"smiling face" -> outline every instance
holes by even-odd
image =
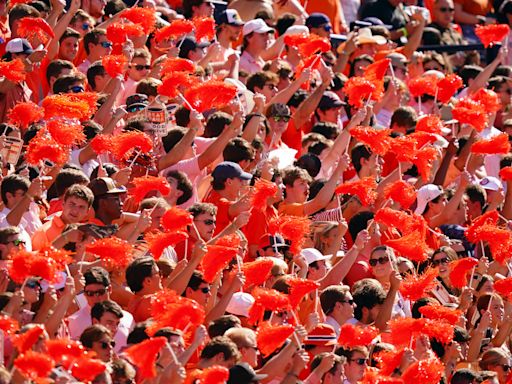
[[[70,196],[65,200],[63,204],[62,219],[66,224],[73,224],[82,222],[87,216],[90,207],[87,201],[74,196]]]

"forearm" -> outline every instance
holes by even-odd
[[[165,155],[160,158],[158,162],[158,168],[160,171],[165,169],[177,163],[182,160],[189,147],[192,145],[194,139],[198,129],[189,128],[189,129],[181,140]]]
[[[288,102],[296,91],[300,88],[301,84],[302,84],[300,80],[296,80],[293,82],[287,87],[281,91],[276,94],[268,103],[269,105],[271,104],[278,103],[287,104]]]
[[[313,93],[300,104],[296,111],[294,115],[294,119],[297,126],[301,126],[304,120],[306,120],[313,114],[317,107],[325,91],[329,87],[329,83],[322,83]]]
[[[23,216],[28,210],[33,197],[28,195],[28,191],[20,202],[7,214],[6,218],[9,225],[14,226],[18,226],[21,221]]]
[[[199,169],[203,169],[210,164],[211,164],[219,157],[231,138],[233,138],[233,130],[230,128],[226,128],[222,133],[198,158]]]
[[[468,96],[477,91],[481,88],[485,88],[489,79],[492,75],[494,71],[499,65],[501,60],[499,54],[490,64],[486,66],[482,72],[481,71],[468,87]]]
[[[401,52],[410,60],[414,53],[418,48],[420,46],[425,26],[425,22],[421,22],[414,30],[408,38],[408,40],[404,47],[404,50]]]
[[[498,348],[502,346],[507,340],[510,335],[510,333],[512,329],[512,322],[508,321],[509,322],[505,321],[499,328],[497,333],[491,342],[494,347]]]
[[[511,220],[512,218],[512,182],[508,181],[507,182],[507,191],[505,196],[505,200],[503,206],[502,215],[509,220]]]
[[[445,155],[437,172],[434,179],[433,184],[438,185],[444,185],[448,170],[452,160],[455,154],[452,152],[446,152]]]
[[[335,285],[339,284],[345,278],[356,259],[359,251],[354,245],[341,260],[331,268],[331,270],[319,281],[320,285],[319,289],[323,289],[331,285]]]
[[[470,24],[472,25],[477,24],[481,21],[477,18],[477,16],[464,11],[462,5],[463,4],[455,4],[455,9],[454,18],[457,23],[462,24]]]
[[[392,313],[393,308],[397,293],[397,290],[393,289],[390,289],[375,321],[375,326],[382,332],[386,330],[388,321],[391,319]]]
[[[468,348],[467,358],[467,362],[471,363],[472,362],[476,362],[480,355],[481,344],[484,337],[484,331],[474,330],[476,331],[472,333],[470,340]]]
[[[216,304],[208,313],[206,316],[205,322],[207,325],[211,321],[216,319],[220,317],[224,314],[229,303],[234,293],[234,291],[230,288]]]
[[[277,39],[275,41],[268,49],[264,50],[261,54],[262,59],[266,61],[271,60],[278,57],[284,46],[284,34]]]
[[[253,115],[250,120],[245,127],[241,137],[246,140],[250,143],[254,140],[257,134],[260,125],[260,121],[264,119],[263,115]]]
[[[258,371],[259,374],[267,374],[269,379],[275,377],[283,376],[286,372],[285,373],[286,364],[282,363],[291,361],[293,355],[296,351],[296,348],[293,342],[289,342],[278,354],[271,359],[260,369]],[[295,384],[297,381],[292,381],[291,383]]]
[[[45,323],[45,327],[51,339],[56,335],[59,328],[73,299],[73,296],[66,296],[61,298],[58,302],[53,312],[48,318]]]
[[[184,292],[193,273],[201,261],[201,257],[192,257],[183,271],[180,273],[173,279],[169,282],[168,287],[176,291],[179,296]]]

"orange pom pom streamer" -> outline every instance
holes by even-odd
[[[254,185],[254,191],[251,197],[251,203],[252,209],[261,210],[263,213],[266,209],[268,204],[268,199],[274,196],[278,191],[277,185],[273,182],[261,178],[257,179]]]
[[[418,170],[419,175],[421,176],[424,181],[430,180],[431,170],[438,155],[438,153],[436,149],[432,147],[426,147],[416,152],[416,155],[412,163],[415,164]]]
[[[196,41],[200,42],[204,37],[208,42],[215,39],[215,20],[210,17],[197,17],[192,20],[195,30],[195,35]]]
[[[114,22],[107,27],[106,32],[107,39],[111,41],[114,45],[121,45],[125,43],[129,38],[143,36],[145,33],[143,28],[141,25],[130,23],[124,23]]]
[[[123,74],[128,63],[127,58],[123,55],[107,55],[102,58],[102,64],[105,70],[110,77],[114,78],[119,76]]]
[[[392,345],[393,344],[398,347],[401,346],[407,346],[412,338],[424,333],[425,323],[426,325],[426,319],[417,319],[411,318],[405,317],[407,318],[394,318],[389,321],[389,327]]]
[[[22,102],[18,103],[11,109],[7,115],[8,120],[9,124],[14,125],[24,130],[28,128],[32,124],[41,120],[44,118],[44,109],[40,107],[36,104],[30,101],[28,102]]]
[[[290,47],[298,47],[303,44],[308,42],[309,38],[309,34],[307,33],[302,33],[304,34],[290,35],[285,35],[284,38],[284,44]]]
[[[260,325],[257,330],[257,341],[258,347],[263,356],[263,357],[267,357],[282,346],[288,338],[293,334],[294,330],[293,325],[282,325],[278,326],[270,324],[266,322]]]
[[[290,252],[293,254],[298,254],[302,249],[305,240],[305,236],[310,232],[311,221],[304,217],[286,216],[282,217],[282,221],[280,227],[280,232],[285,239],[291,241]]]
[[[259,286],[264,284],[266,280],[270,277],[271,271],[273,264],[272,260],[265,258],[259,258],[252,262],[245,262],[242,267],[242,269],[245,279],[244,289],[247,289],[252,286]]]
[[[435,115],[426,115],[419,118],[417,122],[415,132],[425,132],[432,133],[440,135],[443,135],[442,130],[443,128],[443,124],[439,116]]]
[[[77,121],[71,120],[57,119],[53,119],[47,122],[47,128],[52,138],[59,144],[65,146],[70,146],[82,143],[86,140],[82,125]]]
[[[390,136],[391,130],[387,129],[380,130],[374,129],[370,127],[364,126],[359,126],[354,128],[350,129],[350,135],[359,141],[367,146],[372,152],[378,154],[376,155],[384,156],[390,148],[390,144],[391,138]]]
[[[193,220],[192,215],[188,211],[181,208],[175,207],[170,207],[164,214],[161,218],[161,224],[164,229],[171,232],[173,231],[184,230],[186,231],[187,226],[193,225]]]
[[[167,97],[174,98],[178,96],[180,92],[180,88],[184,90],[197,84],[197,78],[194,77],[185,72],[175,72],[171,72],[165,73],[162,84],[158,86],[158,93],[162,95]]]
[[[358,346],[366,346],[371,344],[371,343],[380,333],[378,329],[372,326],[364,327],[358,326],[351,324],[346,323],[341,326],[340,335],[338,339],[338,344],[345,348],[352,348]]]
[[[20,354],[24,353],[32,348],[35,343],[37,342],[44,331],[44,327],[38,324],[33,327],[27,330],[26,332],[15,335],[12,340],[13,345],[15,346]]]
[[[373,63],[368,66],[364,69],[364,78],[365,78],[371,81],[376,81],[374,80],[382,81],[388,70],[392,59],[384,58]]]
[[[508,300],[512,297],[512,277],[509,277],[504,279],[495,281],[494,284],[494,291],[504,298]]]
[[[65,369],[68,370],[73,362],[83,356],[85,352],[85,348],[77,341],[72,340],[68,339],[50,339],[45,341],[46,351],[49,356],[56,362],[64,366]]]
[[[440,381],[442,376],[445,369],[443,363],[439,361],[436,357],[433,357],[428,359],[416,361],[407,368],[401,377],[405,384],[406,383],[438,384]]]
[[[416,98],[420,97],[424,95],[428,95],[435,96],[436,89],[439,79],[433,75],[428,76],[423,76],[419,77],[409,80],[408,85],[409,90],[412,97]]]
[[[178,39],[182,37],[191,33],[194,29],[194,25],[191,21],[178,19],[173,21],[172,21],[170,25],[164,27],[159,29],[155,33],[155,39],[158,43],[170,39]]]
[[[96,359],[92,359],[86,356],[78,359],[73,365],[71,369],[71,374],[76,378],[82,381],[87,382],[92,382],[97,376],[105,371],[107,367],[102,361]]]
[[[416,200],[416,190],[413,185],[409,183],[402,180],[398,180],[393,183],[389,184],[384,191],[384,199],[391,199],[394,201],[399,203],[403,209],[408,209]]]
[[[409,135],[410,136],[404,136],[398,137],[390,141],[390,150],[396,157],[397,161],[402,162],[411,162],[415,159],[417,151],[418,142],[415,138]]]
[[[510,144],[508,134],[503,132],[489,139],[485,139],[479,140],[474,143],[471,148],[471,153],[486,154],[507,154],[510,150]]]
[[[81,121],[88,120],[96,112],[96,106],[92,106],[89,101],[69,94],[60,94],[58,95],[51,95],[43,99],[42,105],[45,111],[45,119],[58,118],[78,119]]]
[[[436,286],[435,280],[438,275],[438,269],[429,268],[422,274],[418,276],[412,275],[407,276],[402,282],[400,288],[400,292],[404,298],[412,301],[416,301],[421,298],[427,296],[427,291],[432,289]]]
[[[120,161],[125,160],[131,157],[136,148],[142,153],[148,154],[153,148],[153,143],[150,137],[146,134],[142,132],[138,131],[131,131],[129,132],[124,132],[112,138],[112,153],[115,158]]]
[[[249,311],[248,323],[252,325],[256,324],[258,322],[263,320],[264,311],[268,310],[272,311],[281,310],[289,308],[290,304],[288,297],[284,294],[273,289],[269,289],[257,287],[253,290],[252,294],[255,300]]]
[[[501,169],[499,173],[499,177],[504,181],[512,180],[512,166],[508,166]]]
[[[94,150],[97,155],[107,153],[112,151],[113,145],[112,141],[113,137],[113,136],[109,135],[97,134],[91,141],[90,143],[93,150]]]
[[[238,248],[227,247],[220,245],[208,245],[208,250],[202,260],[201,265],[203,270],[204,276],[204,280],[212,284],[218,273],[228,266],[229,262],[234,258],[235,258],[238,252]]]
[[[38,41],[45,45],[49,42],[51,38],[56,37],[51,26],[43,19],[39,17],[24,17],[18,21],[17,33],[19,37],[26,38],[34,41]]]
[[[95,255],[109,265],[119,268],[125,268],[133,260],[132,251],[132,245],[126,241],[116,237],[111,237],[107,238],[99,239],[86,246],[86,252],[90,253]]]
[[[453,309],[448,308],[438,304],[428,304],[428,305],[420,307],[419,311],[425,318],[435,320],[440,320],[445,321],[455,326],[458,323],[463,312],[459,310]]]
[[[486,48],[494,44],[501,42],[509,33],[510,29],[508,25],[504,24],[493,24],[491,25],[487,25],[483,26],[477,25],[475,29],[475,33],[478,37],[484,46]]]
[[[201,113],[214,108],[217,109],[221,109],[234,99],[237,93],[237,88],[234,86],[218,80],[211,80],[204,83],[200,83],[187,90],[185,93],[185,97],[194,109]]]
[[[465,233],[465,237],[471,242],[475,243],[480,241],[478,235],[479,231],[483,226],[487,225],[491,225],[495,226],[498,223],[499,217],[498,211],[494,210],[484,213],[483,215],[479,216],[473,220],[470,226],[466,229]]]
[[[49,136],[42,131],[41,131],[36,134],[36,136],[30,140],[26,153],[26,162],[33,165],[39,165],[41,161],[48,160],[57,165],[62,165],[67,162],[70,153],[67,151]]]
[[[19,329],[19,323],[14,319],[6,315],[0,315],[0,330],[10,335],[12,335],[16,333]]]
[[[298,46],[301,57],[306,58],[318,53],[323,53],[327,52],[331,50],[331,45],[328,39],[319,36],[312,33],[307,40]]]
[[[149,246],[149,249],[155,260],[159,259],[163,253],[165,249],[171,246],[173,247],[177,244],[187,239],[189,235],[185,232],[181,231],[177,231],[175,232],[149,232],[145,234],[145,239]]]
[[[4,77],[8,80],[14,83],[19,83],[25,80],[26,75],[25,66],[21,59],[16,59],[11,61],[0,61],[0,77]]]
[[[387,351],[385,350],[377,353],[375,357],[377,362],[378,362],[378,366],[382,375],[391,375],[395,369],[399,367],[403,357],[405,349],[402,349],[394,351]]]
[[[376,191],[377,185],[375,178],[370,176],[357,181],[347,182],[338,186],[335,191],[336,194],[346,194],[353,195],[357,196],[360,201],[364,206],[368,206],[373,204],[378,196]]]
[[[414,231],[397,239],[390,239],[383,241],[384,244],[396,250],[402,256],[407,258],[412,261],[419,262],[423,262],[427,260],[429,248],[425,241],[424,235],[418,231]]]
[[[137,204],[141,202],[150,192],[159,192],[161,196],[165,197],[171,192],[171,188],[167,180],[163,177],[157,177],[148,175],[132,179],[133,187],[128,190],[128,194],[132,197]]]
[[[343,92],[347,95],[348,99],[348,103],[355,108],[359,108],[363,107],[363,103],[368,100],[369,96],[373,100],[378,100],[382,95],[379,91],[380,87],[379,85],[363,77],[357,77],[355,76],[350,78],[344,85]]]
[[[467,124],[472,125],[474,129],[480,132],[486,128],[487,122],[487,114],[483,105],[473,100],[466,98],[459,100],[455,106],[452,111],[452,115],[454,119],[458,120],[462,124]]]
[[[54,366],[53,360],[45,354],[32,351],[29,351],[17,357],[14,362],[14,365],[19,372],[28,379],[38,382],[41,380],[47,380]]]
[[[126,9],[121,12],[121,18],[128,20],[135,24],[140,26],[143,30],[145,34],[149,34],[151,32],[155,29],[156,17],[156,13],[155,9],[149,8],[134,7]]]
[[[454,74],[447,74],[444,78],[440,80],[437,84],[438,87],[437,100],[443,104],[448,102],[454,96],[458,89],[463,88],[463,81],[458,75]]]
[[[472,268],[478,265],[478,260],[468,257],[457,260],[450,262],[450,272],[449,277],[451,282],[454,287],[458,288],[462,288],[468,285],[468,277],[467,275],[471,272]]]
[[[229,370],[225,367],[216,365],[210,367],[203,370],[200,376],[199,384],[224,384],[228,382],[229,376]]]
[[[162,336],[148,339],[133,345],[125,350],[124,353],[133,365],[134,364],[138,369],[138,378],[142,381],[156,377],[157,373],[155,367],[156,361],[158,357],[158,354],[167,342],[166,338]]]
[[[471,96],[471,99],[481,104],[484,108],[487,113],[493,113],[499,111],[501,108],[501,104],[498,95],[494,91],[483,88],[482,87]]]
[[[184,72],[189,74],[193,74],[196,69],[195,64],[191,60],[180,58],[175,58],[171,57],[166,59],[162,64],[162,69],[160,73],[164,79],[169,73],[174,72]]]
[[[315,281],[309,280],[310,279],[294,278],[293,277],[286,280],[286,282],[289,287],[289,298],[290,304],[293,308],[297,308],[306,295],[316,290],[320,287],[320,284]]]

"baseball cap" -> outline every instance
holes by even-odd
[[[251,180],[253,176],[252,174],[243,171],[239,164],[232,162],[226,161],[218,164],[215,168],[212,173],[212,177],[215,179],[219,179],[238,178],[244,180]]]
[[[126,99],[126,108],[127,112],[134,112],[138,111],[147,107],[149,103],[148,98],[145,94],[137,94],[139,93],[128,96]]]
[[[239,316],[249,317],[249,310],[255,301],[254,297],[250,294],[245,292],[237,292],[233,294],[233,295],[228,304],[226,308],[226,312],[228,312],[234,315]]]
[[[367,17],[362,20],[362,21],[368,23],[373,26],[382,26],[389,30],[393,29],[393,26],[391,25],[385,24],[383,21],[376,17]]]
[[[498,178],[492,176],[488,176],[481,179],[479,183],[483,188],[487,190],[498,191],[503,188],[503,186],[501,182]]]
[[[432,184],[428,184],[421,187],[417,192],[417,207],[414,212],[414,213],[419,215],[423,214],[428,203],[441,195],[442,191],[439,186]]]
[[[272,32],[275,30],[274,29],[270,27],[261,19],[256,19],[246,22],[243,28],[243,36],[245,36],[251,33],[267,33]]]
[[[326,24],[330,24],[330,19],[323,13],[311,13],[307,19],[306,20],[305,25],[309,28],[318,28]]]
[[[249,364],[245,362],[243,362],[235,365],[229,369],[229,378],[226,384],[249,384],[259,380],[265,379],[269,375],[265,374],[257,374]]]
[[[358,30],[358,34],[356,40],[357,44],[374,44],[381,45],[386,44],[387,40],[385,37],[378,35],[372,35],[370,28],[361,28]]]
[[[186,37],[179,42],[178,42],[177,46],[181,47],[180,48],[179,55],[180,58],[184,58],[187,59],[188,57],[189,52],[194,50],[197,48],[204,48],[210,45],[208,42],[197,43],[195,39],[190,37]]]
[[[113,179],[108,177],[104,177],[100,178],[96,178],[90,182],[89,187],[93,193],[95,197],[102,196],[108,194],[119,194],[127,192],[126,188],[122,186],[123,187],[117,187]]]
[[[337,338],[336,333],[333,327],[327,324],[319,323],[314,329],[309,332],[304,341],[304,344],[309,345],[325,346],[336,345],[337,343]]]
[[[235,26],[242,26],[245,24],[244,23],[241,19],[238,12],[234,9],[227,9],[220,13],[217,21],[218,25],[221,25],[225,24]]]
[[[32,54],[34,51],[30,43],[27,39],[19,38],[14,38],[7,43],[5,49],[7,54],[8,53],[17,53]]]
[[[405,69],[407,68],[407,64],[409,64],[409,62],[406,57],[402,54],[394,52],[387,55],[386,58],[388,58],[391,60],[391,64],[395,67]]]
[[[334,108],[338,108],[347,104],[341,100],[337,94],[331,91],[326,91],[322,96],[322,97],[317,107],[321,110],[326,110]]]
[[[313,262],[330,259],[330,256],[326,256],[321,253],[320,251],[315,248],[305,248],[300,252],[301,256],[305,257],[306,261],[308,265],[312,264]]]
[[[266,234],[260,237],[258,245],[260,249],[264,249],[269,247],[282,248],[288,247],[288,246],[282,236],[278,234],[274,235]]]

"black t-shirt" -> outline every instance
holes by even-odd
[[[369,17],[375,17],[381,20],[385,24],[392,25],[394,30],[396,30],[405,27],[407,21],[405,16],[403,12],[399,8],[394,6],[390,4],[388,0],[370,0],[363,5],[360,12],[360,18],[363,19]]]

